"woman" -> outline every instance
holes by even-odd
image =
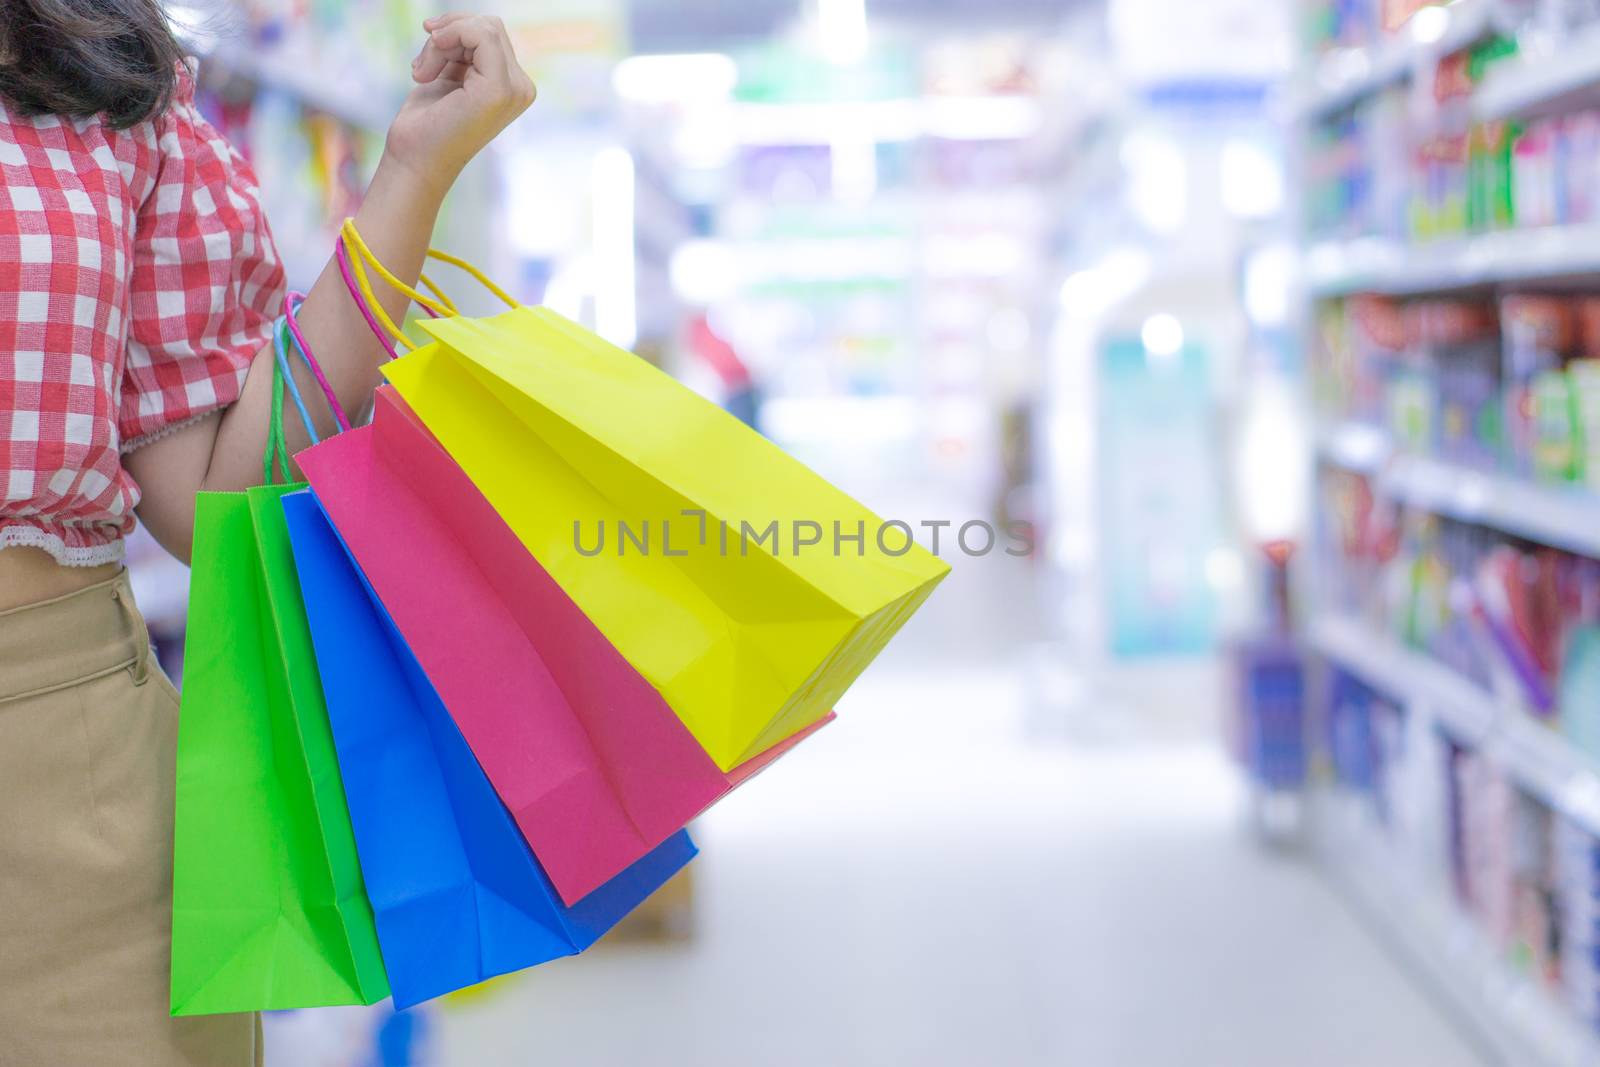
[[[175,555],[188,557],[196,491],[241,490],[260,481],[273,365],[269,336],[283,298],[284,278],[251,172],[193,106],[193,83],[156,0],[0,0],[0,598],[0,1065],[227,1065],[261,1063],[259,1019],[253,1015],[173,1019],[167,1011],[176,695],[154,662],[119,559],[135,516]],[[465,163],[530,104],[535,94],[498,19],[452,13],[426,21],[411,92],[389,129],[384,151],[356,221],[379,258],[409,280],[416,279],[440,202]],[[330,263],[302,305],[299,322],[345,408],[361,409],[377,383],[381,350]],[[305,367],[296,368],[305,397],[320,395]],[[309,443],[288,419],[291,451]],[[398,316],[404,298],[386,293],[387,309]]]

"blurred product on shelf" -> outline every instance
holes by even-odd
[[[1314,372],[1317,404],[1325,421],[1349,420],[1378,427],[1396,449],[1445,461],[1460,467],[1561,484],[1580,483],[1600,489],[1600,294],[1511,294],[1500,298],[1432,298],[1403,302],[1370,295],[1324,304],[1318,315],[1319,368]]]
[[[1553,836],[1555,819],[1551,810],[1521,790],[1511,790],[1509,846],[1510,872],[1510,895],[1507,922],[1508,951],[1515,967],[1548,987],[1559,988],[1562,976],[1560,949],[1563,916],[1557,902]]]
[[[1600,1027],[1600,957],[1600,841],[1564,820],[1557,820],[1554,836],[1555,891],[1559,901],[1560,965],[1567,1002],[1574,1013],[1592,1027]]]
[[[1385,746],[1393,732],[1381,727],[1382,720],[1400,715],[1399,710],[1375,691],[1348,674],[1336,672],[1330,680],[1326,708],[1324,751],[1335,780],[1345,787],[1367,793],[1371,798],[1373,815],[1381,824],[1388,821],[1390,789],[1384,784],[1384,775],[1395,763],[1398,754],[1387,751]]]
[[[1452,886],[1458,906],[1476,918],[1492,943],[1503,947],[1508,938],[1509,856],[1509,826],[1510,785],[1498,768],[1473,750],[1453,745],[1450,750],[1448,792],[1451,874]]]
[[[1324,535],[1331,557],[1330,583],[1341,590],[1329,606],[1364,618],[1374,629],[1388,633],[1405,646],[1424,650],[1465,677],[1577,738],[1592,736],[1600,722],[1600,706],[1581,703],[1594,658],[1591,632],[1600,620],[1600,562],[1547,547],[1531,546],[1480,527],[1415,512],[1402,512],[1396,538],[1392,510],[1376,505],[1363,476],[1333,471],[1323,485],[1324,513],[1331,527]],[[1570,684],[1565,670],[1572,661],[1580,672]]]
[[[1345,113],[1311,130],[1305,167],[1307,223],[1312,236],[1348,238],[1374,236],[1397,239],[1406,235],[1407,173],[1404,97],[1400,91],[1385,91]]]
[[[1309,26],[1312,48],[1317,51],[1374,46],[1400,32],[1411,17],[1435,0],[1325,0],[1313,6]]]
[[[1432,434],[1423,434],[1407,442],[1419,451],[1433,450],[1439,457],[1480,469],[1493,469],[1501,453],[1498,326],[1494,309],[1471,301],[1440,301],[1419,302],[1407,308],[1407,401],[1417,409],[1404,423],[1414,422],[1433,427]]]
[[[1541,392],[1540,383],[1552,375],[1558,375],[1572,353],[1577,334],[1570,301],[1558,297],[1512,296],[1505,299],[1502,306],[1504,344],[1504,375],[1507,469],[1517,476],[1532,477],[1538,466],[1534,460],[1541,441],[1538,398]]]
[[[1566,915],[1561,902],[1554,835],[1559,821],[1549,807],[1519,788],[1498,767],[1478,753],[1453,743],[1450,747],[1449,801],[1452,883],[1459,905],[1477,917],[1493,946],[1517,973],[1554,992],[1563,989],[1562,937]]]
[[[1326,749],[1337,790],[1361,803],[1369,827],[1395,859],[1448,894],[1475,921],[1479,935],[1512,973],[1573,1005],[1593,1025],[1596,986],[1594,872],[1600,841],[1553,811],[1550,805],[1520,786],[1494,761],[1446,733],[1416,732],[1411,723],[1420,717],[1348,674],[1334,670],[1326,703]],[[1438,857],[1439,866],[1429,870],[1426,858]],[[1437,766],[1446,772],[1438,776],[1428,769]]]
[[[1503,68],[1542,63],[1551,39],[1563,44],[1562,35],[1600,23],[1587,0],[1582,6],[1555,0],[1527,3],[1484,2],[1475,7],[1495,15],[1471,24],[1483,33],[1465,33],[1456,50],[1439,55],[1421,51],[1415,85],[1407,85],[1408,66],[1395,66],[1395,77],[1374,79],[1370,92],[1353,94],[1313,122],[1306,175],[1309,232],[1314,237],[1374,237],[1397,241],[1421,241],[1503,230],[1600,222],[1600,113],[1584,106],[1554,115],[1505,116],[1477,104],[1483,90]],[[1395,34],[1423,9],[1446,10],[1428,3],[1331,5],[1324,8],[1322,40],[1326,47],[1367,45],[1380,36]]]
[[[1595,609],[1591,603],[1580,606],[1580,621],[1571,627],[1565,642],[1557,700],[1559,708],[1561,730],[1580,750],[1593,759],[1600,760],[1600,715],[1594,710],[1600,707],[1600,626],[1592,621]],[[1585,595],[1593,596],[1593,589],[1584,590]]]

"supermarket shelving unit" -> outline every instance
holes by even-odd
[[[1418,456],[1391,453],[1383,433],[1359,424],[1342,424],[1324,431],[1318,438],[1319,457],[1335,466],[1373,476],[1383,495],[1409,506],[1600,559],[1600,496],[1576,486],[1547,485]]]
[[[1411,75],[1425,55],[1449,54],[1473,43],[1491,31],[1493,24],[1494,0],[1457,0],[1448,7],[1449,18],[1438,38],[1423,45],[1410,37],[1400,36],[1376,46],[1340,49],[1322,58],[1310,78],[1296,93],[1297,111],[1308,121],[1326,116]]]
[[[1511,1064],[1600,1064],[1600,1039],[1556,998],[1510,968],[1471,921],[1438,892],[1411,882],[1336,795],[1316,803],[1315,852],[1331,879],[1496,1056]],[[1318,620],[1308,637],[1315,654],[1382,691],[1459,744],[1482,752],[1531,795],[1591,834],[1600,835],[1600,764],[1540,722],[1513,695],[1492,693],[1439,661],[1407,647],[1359,618],[1339,615]],[[1319,243],[1307,250],[1303,277],[1312,301],[1362,292],[1399,296],[1491,289],[1502,285],[1600,278],[1600,225],[1495,233],[1412,246],[1372,238]],[[1586,555],[1600,557],[1600,494],[1539,483],[1398,452],[1381,430],[1358,424],[1320,426],[1315,442],[1318,463],[1370,475],[1377,494],[1406,505]],[[1426,44],[1405,35],[1375,48],[1347,50],[1326,57],[1296,97],[1296,114],[1309,124],[1418,72],[1430,59],[1466,47],[1496,28],[1494,3],[1456,0],[1442,36]],[[1536,117],[1600,103],[1600,30],[1569,38],[1558,50],[1504,62],[1479,85],[1470,105],[1474,120]]]
[[[1307,121],[1324,117],[1413,74],[1425,57],[1449,54],[1478,41],[1496,28],[1495,0],[1456,0],[1445,8],[1450,17],[1438,39],[1423,42],[1405,34],[1375,47],[1340,49],[1324,57],[1296,94],[1297,110]],[[1557,52],[1528,55],[1500,65],[1478,88],[1472,103],[1473,117],[1480,120],[1538,117],[1600,102],[1600,30],[1588,30],[1563,43]]]
[[[1378,689],[1403,700],[1411,708],[1420,709],[1457,742],[1487,753],[1530,793],[1592,834],[1600,835],[1600,765],[1535,720],[1529,711],[1514,700],[1497,697],[1428,655],[1408,649],[1354,618],[1336,617],[1320,621],[1310,633],[1313,648]]]
[[[1509,1064],[1591,1065],[1600,1061],[1600,1041],[1550,994],[1508,967],[1475,924],[1452,903],[1409,877],[1354,814],[1332,797],[1318,806],[1316,854],[1333,883],[1498,1058]],[[1542,725],[1514,700],[1498,698],[1429,656],[1406,648],[1357,619],[1337,616],[1314,624],[1309,640],[1313,651],[1403,703],[1409,714],[1419,716],[1458,743],[1485,753],[1531,794],[1590,833],[1600,833],[1600,766]]]
[[[1492,72],[1475,94],[1472,107],[1474,117],[1483,120],[1510,118],[1531,118],[1568,111],[1600,102],[1600,30],[1591,29],[1577,35],[1556,52],[1523,57],[1504,64]]]
[[[1369,238],[1316,244],[1306,259],[1306,283],[1314,296],[1336,296],[1354,292],[1413,295],[1518,283],[1600,275],[1600,225],[1500,232],[1409,247],[1390,241]],[[1301,89],[1299,114],[1309,123],[1408,77],[1426,60],[1465,47],[1493,30],[1495,7],[1490,1],[1458,0],[1444,9],[1451,13],[1447,31],[1438,41],[1424,45],[1402,38],[1376,48],[1346,50],[1322,60],[1309,87]],[[1473,94],[1470,111],[1475,121],[1540,117],[1600,103],[1600,32],[1600,28],[1577,34],[1556,51],[1523,56],[1495,67]],[[1340,71],[1366,71],[1357,77]]]

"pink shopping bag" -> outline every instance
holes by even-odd
[[[415,655],[565,903],[574,903],[628,867],[706,808],[828,720],[723,773],[651,685],[638,674],[550,577],[392,389],[379,389],[374,424],[338,435],[299,454],[296,458],[331,520]]]

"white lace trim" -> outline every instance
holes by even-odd
[[[89,567],[118,562],[124,558],[125,546],[122,539],[101,545],[81,546],[67,546],[60,536],[32,525],[11,525],[0,527],[0,550],[13,547],[32,547],[44,550],[59,564],[70,567]]]
[[[197,413],[130,441],[122,443],[119,450],[120,454],[125,455],[144,446],[185,428],[226,408],[219,407]]]

